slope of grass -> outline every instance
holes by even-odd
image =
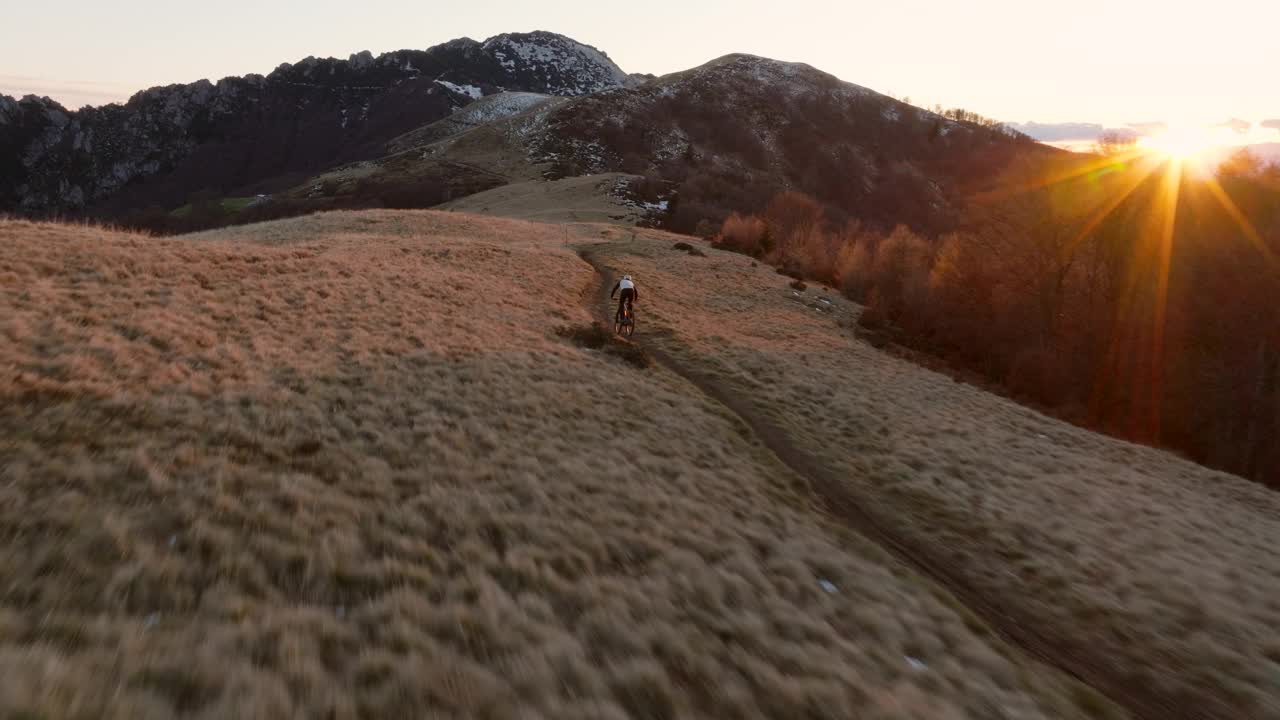
[[[650,341],[690,366],[719,378],[847,482],[862,504],[916,545],[927,548],[989,596],[1011,605],[1069,646],[1085,653],[1111,677],[1130,679],[1188,710],[1226,718],[1280,718],[1280,555],[1280,496],[1236,477],[1214,472],[1152,449],[1126,444],[1071,426],[878,351],[853,337],[857,307],[817,286],[802,289],[746,257],[718,251],[698,259],[672,248],[672,236],[646,232],[639,240],[596,251],[618,271],[633,274],[644,289],[644,318]]]
[[[232,214],[239,212],[252,205],[257,201],[257,197],[227,197],[219,200],[219,207],[223,213]],[[189,216],[192,210],[192,205],[188,203],[172,210],[170,214],[175,217],[182,218]]]
[[[66,226],[0,222],[0,226],[0,511],[0,716],[61,718],[272,717],[686,718],[690,717],[1081,718],[1109,712],[1094,696],[1007,652],[942,594],[814,510],[801,482],[768,458],[729,413],[674,376],[568,340],[560,330],[591,321],[581,301],[597,279],[566,243],[623,237],[618,229],[546,226],[445,213],[377,211],[320,215],[165,240]]]
[[[440,209],[545,222],[589,222],[631,224],[643,217],[643,213],[634,207],[628,206],[613,193],[619,181],[632,176],[618,173],[604,173],[595,175],[566,178],[552,181],[536,180],[513,183],[463,197],[443,204]]]

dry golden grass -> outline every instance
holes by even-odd
[[[568,244],[623,238],[617,229],[545,226],[439,212],[332,213],[163,241],[78,227],[0,221],[0,662],[0,716],[54,718],[268,717],[693,718],[1089,718],[1108,711],[1096,697],[1005,651],[938,591],[814,510],[803,488],[724,410],[660,367],[642,370],[567,342],[558,329],[590,321],[581,299],[598,281]],[[675,313],[674,297],[653,302]]]
[[[580,222],[626,224],[634,224],[642,212],[626,205],[611,193],[619,180],[633,176],[620,173],[605,173],[593,175],[569,177],[553,181],[533,180],[504,185],[443,204],[440,208],[462,212],[544,222]]]
[[[638,320],[648,342],[719,378],[780,426],[804,449],[841,475],[875,516],[918,546],[927,547],[988,596],[1016,606],[1039,626],[1087,651],[1113,676],[1225,718],[1280,718],[1280,496],[1239,478],[1214,472],[1156,450],[1123,443],[1074,427],[875,350],[852,336],[857,307],[818,286],[797,294],[783,277],[743,256],[709,251],[709,258],[692,258],[671,248],[672,237],[649,233],[638,241],[596,250],[610,266],[637,276],[645,301]]]

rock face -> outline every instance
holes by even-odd
[[[611,88],[634,85],[637,81],[624,72],[603,53],[595,48],[545,31],[523,34],[503,34],[487,40],[482,46],[485,52],[496,60],[518,83],[528,87],[542,87],[547,94],[570,96],[585,95]]]
[[[379,156],[388,140],[443,117],[485,95],[507,90],[556,95],[580,95],[637,84],[600,51],[559,35],[539,32],[498,36],[481,43],[464,37],[423,51],[404,50],[376,56],[364,51],[345,60],[308,58],[294,64],[283,64],[267,76],[253,75],[154,88],[137,93],[125,104],[70,111],[50,99],[30,96],[17,100],[0,95],[0,210],[34,215],[95,209],[106,213],[155,205],[171,208],[199,189],[269,191],[334,164]]]

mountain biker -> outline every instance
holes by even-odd
[[[638,301],[638,290],[631,276],[625,274],[622,279],[616,283],[611,291],[610,298],[612,298],[621,291],[619,302],[618,309],[615,315],[615,320],[620,320],[623,316],[624,306],[629,315],[633,301]]]

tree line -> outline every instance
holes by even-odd
[[[956,231],[928,236],[903,224],[887,232],[847,218],[834,223],[826,205],[795,190],[778,194],[758,214],[730,214],[714,235],[718,244],[765,260],[790,273],[830,284],[866,306],[859,322],[865,332],[944,362],[954,370],[981,376],[1009,394],[1070,421],[1126,439],[1169,448],[1198,462],[1280,487],[1280,277],[1280,166],[1266,166],[1245,152],[1230,159],[1212,175],[1197,173],[1177,160],[1129,153],[1106,155],[1072,155],[1014,163],[993,188],[969,198]]]

